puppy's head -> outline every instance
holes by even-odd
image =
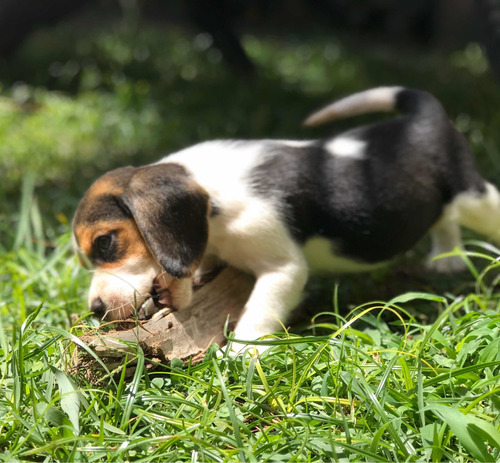
[[[141,306],[147,313],[166,306],[181,309],[191,301],[191,276],[202,258],[208,238],[208,223],[209,203],[207,193],[190,178],[185,168],[178,164],[168,163],[135,168],[125,167],[109,172],[97,180],[89,189],[78,206],[73,223],[73,238],[81,263],[94,270],[89,296],[89,305],[97,316],[111,320],[125,319]]]

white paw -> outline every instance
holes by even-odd
[[[434,256],[430,256],[426,266],[428,270],[439,273],[455,273],[463,271],[467,269],[467,265],[461,256],[438,257]]]

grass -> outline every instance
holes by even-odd
[[[382,83],[395,83],[428,88],[443,100],[453,120],[468,137],[489,180],[499,179],[498,89],[488,76],[482,52],[474,45],[443,59],[413,51],[406,60],[393,60],[382,47],[319,37],[246,38],[246,47],[261,68],[261,80],[243,83],[228,73],[199,36],[193,44],[187,35],[173,32],[166,43],[153,28],[135,36],[120,29],[88,35],[62,28],[28,43],[2,81],[4,89],[0,103],[0,162],[7,175],[0,189],[5,207],[0,214],[0,461],[436,461],[498,461],[500,457],[500,325],[497,248],[473,240],[469,244],[469,273],[442,281],[431,275],[395,277],[401,266],[370,275],[319,283],[324,312],[310,316],[300,334],[282,334],[259,359],[249,352],[237,358],[217,358],[212,349],[201,364],[184,366],[180,360],[151,372],[143,352],[135,352],[136,373],[130,380],[119,374],[96,384],[71,373],[72,356],[82,325],[91,324],[84,299],[90,276],[78,266],[69,246],[69,217],[82,191],[94,175],[116,165],[153,160],[159,150],[169,151],[201,139],[221,137],[297,137],[297,123],[308,111],[335,95]]]
[[[83,289],[73,283],[81,272],[70,257],[65,236],[49,262],[43,263],[35,249],[10,258],[13,275],[36,276],[37,284],[21,295],[15,280],[3,301],[0,331],[0,447],[4,461],[318,461],[497,461],[500,457],[499,402],[500,382],[500,315],[498,311],[498,294],[478,283],[478,291],[456,299],[424,293],[407,293],[388,303],[368,303],[344,317],[335,312],[319,315],[306,336],[284,335],[259,358],[248,353],[240,357],[217,359],[211,351],[200,365],[184,367],[180,362],[149,373],[143,354],[139,350],[136,374],[130,381],[119,375],[96,385],[69,373],[73,343],[81,322],[69,329],[70,313],[82,305]],[[439,315],[432,324],[421,324],[404,309],[416,299],[437,308]],[[397,313],[396,322],[388,323],[379,316],[385,309]],[[492,273],[499,264],[492,258],[488,270]],[[21,314],[23,299],[30,309]]]

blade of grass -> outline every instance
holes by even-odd
[[[221,373],[216,360],[212,358],[212,364],[215,371],[220,384],[221,390],[226,404],[233,430],[238,450],[239,458],[241,462],[246,462],[247,460],[245,453],[243,450],[244,447],[242,438],[240,432],[240,424],[236,416],[234,409],[234,405],[229,396],[225,383],[224,379]]]
[[[140,385],[140,381],[144,371],[144,364],[145,360],[143,350],[139,347],[137,347],[137,362],[136,367],[133,378],[129,386],[129,389],[124,408],[120,426],[120,429],[124,430],[124,429],[129,423],[130,418],[134,404],[136,399],[136,395]],[[123,369],[125,371],[126,362],[125,362]]]
[[[18,250],[23,246],[31,250],[33,249],[31,232],[30,227],[30,223],[31,207],[33,199],[33,195],[35,184],[35,175],[33,171],[28,171],[23,178],[21,194],[21,203],[19,215],[19,219],[13,247],[14,250]]]
[[[493,462],[497,461],[495,457],[489,451],[485,441],[487,441],[498,449],[500,448],[500,432],[492,425],[484,420],[461,413],[460,411],[444,405],[434,404],[429,404],[426,408],[433,411],[440,416],[443,421],[448,424],[461,443],[476,460],[486,462]]]

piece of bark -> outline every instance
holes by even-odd
[[[149,320],[136,324],[132,329],[111,331],[102,333],[98,332],[81,336],[80,340],[92,349],[109,370],[120,371],[122,364],[127,356],[127,374],[133,374],[134,355],[139,345],[149,359],[157,360],[162,363],[167,362],[174,358],[189,359],[193,362],[200,361],[209,346],[213,343],[224,345],[226,341],[223,334],[224,326],[229,316],[228,330],[233,329],[253,288],[254,277],[227,266],[212,280],[195,290],[191,304],[181,311],[169,311],[165,309],[155,314]],[[73,371],[80,371],[92,382],[98,381],[105,371],[96,359],[91,356],[82,348],[77,348],[73,364]]]

